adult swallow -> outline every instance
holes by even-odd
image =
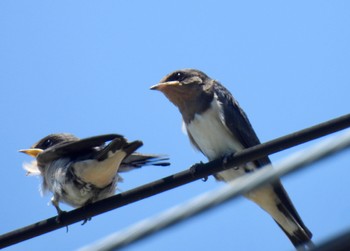
[[[192,144],[207,157],[210,161],[259,144],[261,144],[246,115],[232,95],[225,87],[202,72],[194,69],[185,69],[173,72],[163,78],[158,84],[151,87],[152,90],[159,90],[177,107],[182,115],[185,130]],[[296,247],[310,245],[312,234],[304,224],[280,181],[277,181],[272,184],[264,186],[245,195],[248,198],[256,203],[270,214],[277,223]],[[217,180],[228,182],[238,177],[271,163],[270,159],[267,156],[258,160],[220,172],[214,175]]]
[[[32,162],[24,164],[24,168],[27,170],[28,174],[41,175],[43,179],[42,184],[43,193],[48,190],[54,194],[51,201],[60,216],[63,212],[59,206],[59,202],[64,202],[74,207],[81,207],[88,204],[108,197],[114,195],[117,183],[121,178],[118,173],[141,167],[147,164],[165,166],[170,164],[164,161],[168,158],[162,158],[157,155],[150,155],[137,153],[136,150],[144,144],[140,141],[128,142],[123,136],[115,134],[110,134],[80,139],[71,134],[65,134],[52,134],[45,137],[36,143],[30,149],[19,150],[37,159]]]

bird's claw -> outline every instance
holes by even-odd
[[[62,218],[66,213],[67,212],[60,209],[58,201],[60,201],[56,198],[54,196],[51,200],[51,201],[57,212],[56,222],[59,224],[63,223],[62,222]],[[68,227],[66,224],[66,231],[68,234]]]
[[[81,225],[83,226],[84,225],[89,221],[91,221],[92,218],[90,217],[85,219],[84,219]]]
[[[197,170],[198,167],[204,164],[203,163],[201,160],[200,162],[195,164],[190,167],[190,171],[192,175],[196,174]]]
[[[233,153],[228,153],[230,154],[225,154],[222,159],[222,164],[225,169],[229,167],[227,166],[231,160],[233,156]]]
[[[190,171],[193,176],[195,176],[195,175],[197,172],[197,168],[204,164],[201,160],[200,162],[195,164],[190,167]],[[208,176],[206,176],[202,178],[202,181],[206,182],[208,180]]]
[[[57,214],[56,221],[58,223],[62,223],[62,218],[65,213],[66,215],[66,211],[58,210],[57,209],[58,216]]]
[[[228,161],[229,162],[231,154],[228,154],[223,157],[223,162],[222,160],[223,165],[227,165]]]
[[[56,217],[55,221],[59,224],[63,223],[62,222],[62,218],[65,213],[66,215],[66,211],[58,210],[57,209],[58,215]],[[69,230],[67,225],[64,227],[66,227],[66,231],[68,234],[68,230]]]

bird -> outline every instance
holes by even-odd
[[[53,195],[51,202],[56,209],[58,214],[58,219],[65,212],[60,209],[59,203],[63,202],[75,208],[84,206],[111,196],[115,194],[117,183],[122,180],[118,173],[127,171],[147,165],[165,166],[170,165],[167,158],[159,155],[143,154],[135,152],[138,148],[142,146],[143,142],[138,140],[130,142],[123,136],[118,134],[107,134],[81,139],[69,133],[58,133],[48,135],[40,140],[31,147],[27,149],[18,150],[35,158],[32,162],[22,165],[29,175],[38,175],[42,176],[42,192],[50,191]]]
[[[178,109],[182,115],[184,132],[188,135],[189,139],[193,146],[205,155],[209,161],[220,158],[224,158],[234,153],[253,146],[261,144],[247,116],[236,100],[228,90],[219,82],[211,78],[202,71],[195,69],[183,69],[172,72],[161,79],[158,84],[150,87],[151,90],[157,90],[163,93]],[[257,204],[272,216],[272,217],[287,236],[295,247],[306,247],[314,245],[311,240],[312,234],[303,222],[289,197],[280,180],[248,193],[244,196]],[[269,157],[267,156],[262,158],[215,174],[214,177],[220,181],[229,182],[247,173],[250,173],[264,166],[271,164]]]

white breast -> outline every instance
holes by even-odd
[[[200,149],[206,156],[210,160],[212,160],[227,154],[229,154],[237,151],[243,149],[242,145],[234,135],[230,131],[225,125],[223,119],[223,114],[221,105],[215,97],[213,100],[209,109],[201,114],[196,114],[194,118],[186,127],[187,131],[192,135],[193,139]]]

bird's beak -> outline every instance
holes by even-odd
[[[174,87],[182,85],[181,82],[177,81],[169,81],[167,82],[162,82],[157,84],[150,87],[151,90],[157,90],[162,91],[169,87],[173,86]]]
[[[43,150],[38,148],[34,148],[30,149],[23,149],[18,151],[21,152],[31,156],[35,158],[42,152],[43,152]]]

